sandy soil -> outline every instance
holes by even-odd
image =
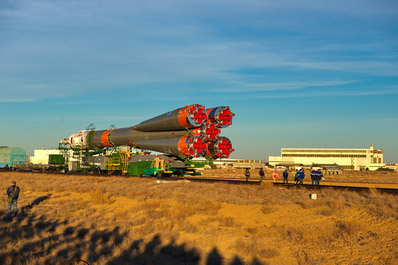
[[[3,211],[0,227],[0,264],[79,264],[79,258],[93,264],[398,264],[398,202],[396,196],[373,193],[359,193],[319,190],[318,200],[309,200],[308,191],[287,189],[266,183],[256,187],[222,184],[195,183],[186,181],[151,180],[119,177],[94,177],[13,173],[2,172],[0,176],[0,182],[4,191],[13,179],[22,188],[19,203],[20,211],[17,217],[8,217]],[[216,175],[228,178],[233,173],[238,177],[243,172],[220,172],[205,171],[206,176]],[[0,206],[6,210],[6,204],[4,199]]]

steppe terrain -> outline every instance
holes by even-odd
[[[5,194],[1,203],[0,240],[0,264],[229,264],[398,264],[398,200],[396,195],[380,194],[373,190],[364,193],[330,190],[317,190],[318,200],[310,200],[308,189],[287,189],[270,184],[270,173],[266,171],[267,179],[262,185],[240,185],[197,183],[184,180],[176,181],[118,177],[62,175],[4,172],[0,172],[0,182]],[[376,174],[365,172],[334,176],[342,181],[353,178],[357,181],[398,184],[398,173]],[[6,190],[13,179],[21,189],[18,214],[15,218],[6,214]],[[233,177],[242,178],[244,170],[206,170],[203,176]],[[257,171],[252,171],[253,179],[258,178]]]
[[[398,188],[398,172],[384,171],[344,171],[339,174],[329,174],[324,171],[324,179],[321,183],[333,185],[347,185],[351,184],[359,186],[371,186],[372,184],[376,187],[383,187]],[[245,180],[244,171],[241,169],[228,168],[226,169],[219,169],[205,170],[203,173],[203,177],[208,178],[220,178],[240,180]],[[250,180],[254,181],[258,181],[259,179],[258,169],[250,169],[251,175]],[[305,169],[305,178],[304,183],[311,184],[310,170]],[[265,180],[272,180],[272,169],[265,169]],[[282,182],[283,169],[277,171],[278,177],[279,177],[278,181]],[[294,175],[295,171],[289,171],[289,182],[293,182]]]

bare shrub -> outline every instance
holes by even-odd
[[[324,258],[320,256],[316,253],[312,255],[308,254],[311,253],[310,251],[300,250],[295,253],[295,255],[298,265],[317,265],[322,264],[325,262],[325,258]]]
[[[255,235],[259,233],[259,228],[255,227],[250,227],[246,229],[247,232],[253,235]]]
[[[273,258],[280,255],[278,251],[274,249],[270,249],[266,248],[268,249],[260,249],[258,253],[258,255],[262,257],[262,258],[266,258],[268,259]]]
[[[132,223],[134,226],[138,226],[146,223],[147,221],[146,222],[147,218],[145,217],[140,217],[136,219],[134,219],[133,218]]]
[[[304,235],[303,231],[294,227],[283,227],[281,232],[284,239],[288,240],[288,241],[297,243],[302,241],[304,239]]]
[[[116,223],[117,222],[121,222],[122,220],[122,222],[128,218],[128,211],[124,210],[122,211],[118,211],[113,214],[112,220]]]
[[[232,217],[224,217],[224,216],[219,219],[220,225],[227,227],[232,227],[236,226],[235,219]]]
[[[193,224],[190,222],[185,221],[185,222],[182,223],[178,225],[178,230],[187,232],[188,233],[196,233],[198,231],[198,227]]]
[[[371,204],[367,206],[367,207],[369,214],[370,214],[379,218],[383,218],[381,219],[387,218],[391,216],[391,214],[389,210],[386,206],[380,206]]]
[[[99,204],[103,204],[107,203],[108,204],[112,204],[114,201],[109,195],[98,190],[95,190],[90,192],[90,198],[94,203]]]
[[[210,215],[214,215],[217,214],[217,213],[221,207],[221,205],[220,203],[209,200],[205,200],[198,205],[196,213],[206,214]]]
[[[310,208],[312,205],[308,200],[298,200],[300,201],[296,201],[295,203],[300,206],[302,207],[300,208],[306,209]]]
[[[192,215],[196,213],[195,209],[196,210],[194,205],[190,203],[186,202],[181,202],[176,205],[178,206],[168,209],[165,213],[165,217],[169,219],[173,220],[177,222],[183,222],[187,217]]]
[[[135,233],[140,236],[147,236],[152,234],[156,232],[154,225],[154,221],[152,220],[143,219],[145,220],[144,221],[142,225],[139,225],[135,227]]]
[[[380,192],[375,188],[370,188],[369,187],[368,192],[371,196],[379,196],[380,194]]]
[[[338,215],[343,208],[343,203],[336,199],[333,199],[326,201],[323,208],[319,210],[318,209],[318,213],[323,214],[321,215],[327,216]]]
[[[269,214],[275,211],[272,207],[265,205],[264,204],[261,208],[262,213],[267,214]]]
[[[260,188],[267,189],[272,189],[273,188],[273,184],[270,182],[262,182],[260,186],[262,187]]]
[[[396,196],[392,195],[379,195],[375,194],[377,195],[371,195],[366,198],[365,204],[365,208],[371,215],[381,219],[394,218],[398,218],[398,201],[396,200]]]
[[[240,238],[236,240],[235,244],[235,248],[239,250],[243,250],[245,249],[247,244],[246,240],[242,239],[244,238]]]
[[[337,212],[332,208],[324,208],[320,210],[318,210],[319,215],[320,214],[326,216],[331,216],[335,214]]]
[[[81,211],[81,215],[79,216],[87,218],[88,217],[96,213],[96,209],[91,207],[87,207],[85,208]]]
[[[361,231],[363,230],[363,226],[359,221],[355,220],[339,220],[337,221],[336,222],[336,226],[338,230],[338,232],[340,232],[344,235],[346,235],[350,237],[355,235]]]
[[[143,203],[139,206],[143,209],[150,210],[154,210],[160,207],[161,203],[160,201],[147,201]]]
[[[253,256],[259,255],[263,258],[273,258],[280,255],[278,251],[274,249],[270,249],[265,247],[265,245],[262,241],[261,237],[257,236],[251,236],[250,238],[246,239],[241,238],[235,241],[235,248],[240,251],[247,253]]]

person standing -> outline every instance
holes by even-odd
[[[323,175],[320,169],[319,168],[315,174],[316,174],[316,185],[320,185],[320,182],[323,176]]]
[[[303,168],[298,172],[299,184],[303,184],[304,176],[305,178],[304,168]]]
[[[312,185],[316,185],[317,175],[315,170],[313,169],[310,174],[312,183]]]
[[[299,182],[298,171],[297,168],[295,174],[294,178],[295,184],[298,184]]]
[[[277,178],[278,178],[278,176],[275,167],[272,174],[273,180],[274,184],[275,183]]]
[[[286,168],[285,171],[283,173],[283,183],[288,184],[288,171]]]
[[[263,180],[265,175],[263,168],[260,168],[259,172],[260,178],[260,184]]]
[[[250,173],[249,168],[246,168],[245,173],[244,171],[245,178],[246,176],[246,181],[248,181],[250,177]]]
[[[18,199],[20,191],[20,188],[16,186],[16,181],[12,181],[12,186],[10,186],[7,190],[8,200],[7,198],[8,206],[8,212],[10,215],[12,207],[13,206],[14,208],[14,214],[17,215],[17,207]]]

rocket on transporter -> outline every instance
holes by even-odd
[[[84,130],[72,135],[60,143],[69,145],[73,149],[93,149],[120,146],[130,146],[142,149],[155,151],[164,153],[179,157],[180,155],[190,158],[207,156],[213,158],[228,158],[230,153],[234,151],[230,140],[226,137],[220,136],[221,129],[227,127],[232,124],[232,118],[235,114],[231,112],[230,107],[223,106],[207,109],[203,106],[198,104],[192,104],[163,114],[147,120],[131,127],[116,129],[98,130]]]

